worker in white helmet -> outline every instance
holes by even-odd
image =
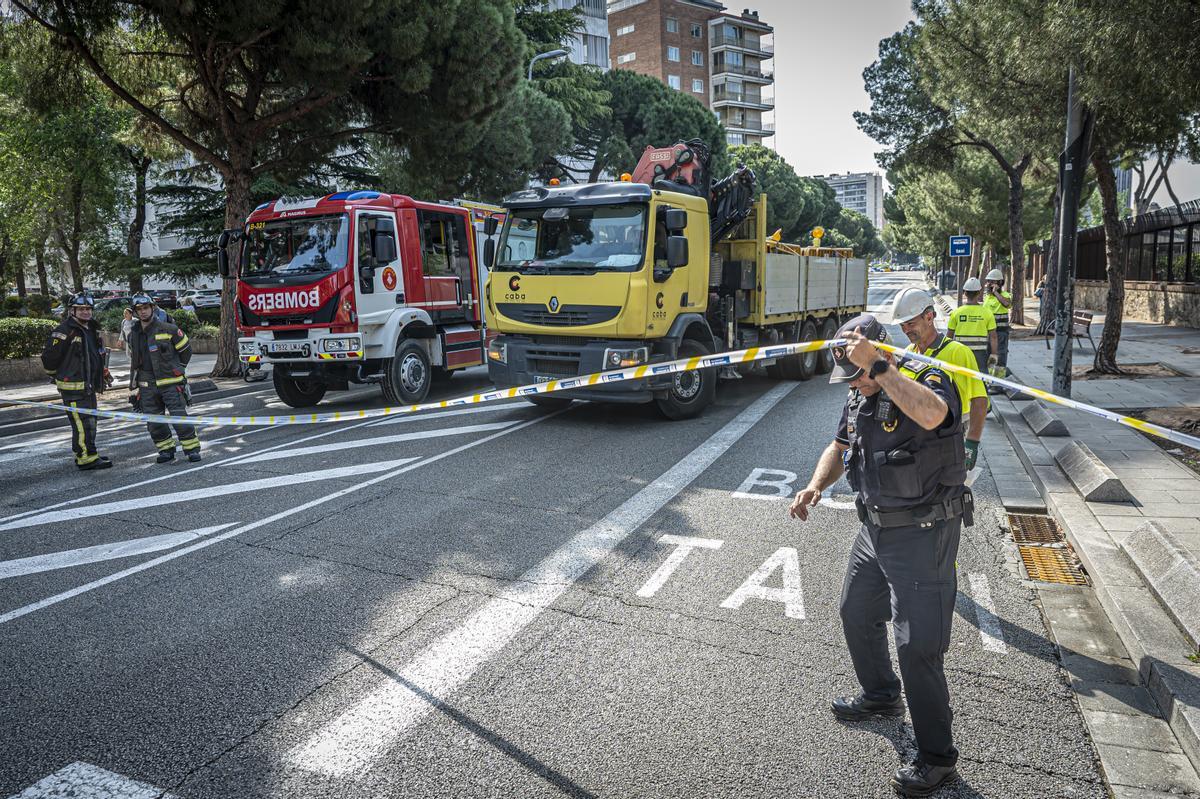
[[[995,318],[981,303],[983,288],[979,278],[971,277],[962,284],[966,302],[949,315],[947,324],[949,337],[964,344],[975,354],[978,371],[985,372],[997,362],[998,341]]]
[[[997,376],[1003,377],[1007,375],[1007,363],[1010,331],[1009,314],[1012,303],[1012,294],[1003,289],[1005,279],[1001,269],[991,269],[985,277],[984,283],[985,297],[983,303],[984,307],[991,312],[995,320],[998,345],[996,352],[997,358]]]
[[[903,289],[897,296],[893,306],[893,317],[911,343],[908,349],[953,364],[971,369],[978,369],[976,357],[967,346],[940,333],[935,325],[934,299],[927,291],[914,287]],[[967,470],[974,468],[977,458],[988,407],[986,386],[978,377],[947,371],[954,383],[961,402]],[[923,362],[912,359],[902,360],[899,372],[915,379],[926,366]]]

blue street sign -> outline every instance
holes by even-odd
[[[970,236],[949,236],[949,255],[952,257],[971,257],[972,240]]]

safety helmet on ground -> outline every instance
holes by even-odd
[[[94,300],[89,296],[85,294],[74,294],[67,303],[68,307],[81,307],[94,308]]]
[[[987,273],[985,280],[989,281],[1004,282],[1005,278],[1001,270],[994,268]]]
[[[923,314],[927,310],[932,310],[934,303],[933,297],[927,291],[914,287],[910,287],[903,290],[897,295],[893,307],[893,319],[898,323],[908,322]]]
[[[154,305],[153,299],[149,296],[145,294],[137,294],[132,297],[130,301],[131,306],[135,309],[139,306],[144,305]]]
[[[963,285],[963,290],[968,293],[977,292],[982,290],[982,285],[979,279],[975,277],[971,277],[966,280]]]
[[[846,334],[861,328],[861,334],[866,338],[873,341],[884,342],[888,341],[888,335],[885,327],[871,314],[862,314],[849,320],[840,327],[836,334],[836,338],[843,338]],[[841,383],[853,381],[863,374],[863,370],[848,359],[846,347],[839,345],[831,348],[835,363],[829,381],[831,383]]]

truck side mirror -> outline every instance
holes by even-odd
[[[217,261],[219,274],[224,278],[229,278],[230,274],[229,263],[227,253],[223,246],[217,250]]]
[[[498,219],[493,216],[489,216],[484,221],[484,232],[486,236],[490,237],[496,234],[498,226]]]
[[[483,263],[486,268],[491,269],[495,260],[496,244],[494,238],[489,238],[484,241],[483,259]]]
[[[232,277],[231,273],[227,249],[231,242],[239,240],[242,235],[240,230],[232,229],[228,229],[222,231],[218,238],[217,247],[217,261],[219,274],[224,278]]]
[[[374,244],[374,253],[376,262],[380,264],[388,264],[395,260],[396,256],[396,248],[395,241],[391,233],[378,232],[373,238]]]
[[[667,265],[671,270],[687,265],[689,260],[689,254],[688,241],[686,237],[678,235],[670,235],[667,241]]]
[[[687,226],[687,214],[685,210],[681,209],[672,208],[665,211],[665,227],[672,233],[678,233],[685,230]]]

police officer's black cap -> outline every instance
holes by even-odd
[[[845,322],[836,333],[836,338],[844,338],[846,334],[859,329],[864,337],[873,341],[886,342],[888,338],[886,329],[872,314],[862,314]],[[832,348],[835,364],[830,377],[829,383],[840,383],[853,381],[863,374],[863,370],[854,364],[848,359],[845,347],[839,345]]]

